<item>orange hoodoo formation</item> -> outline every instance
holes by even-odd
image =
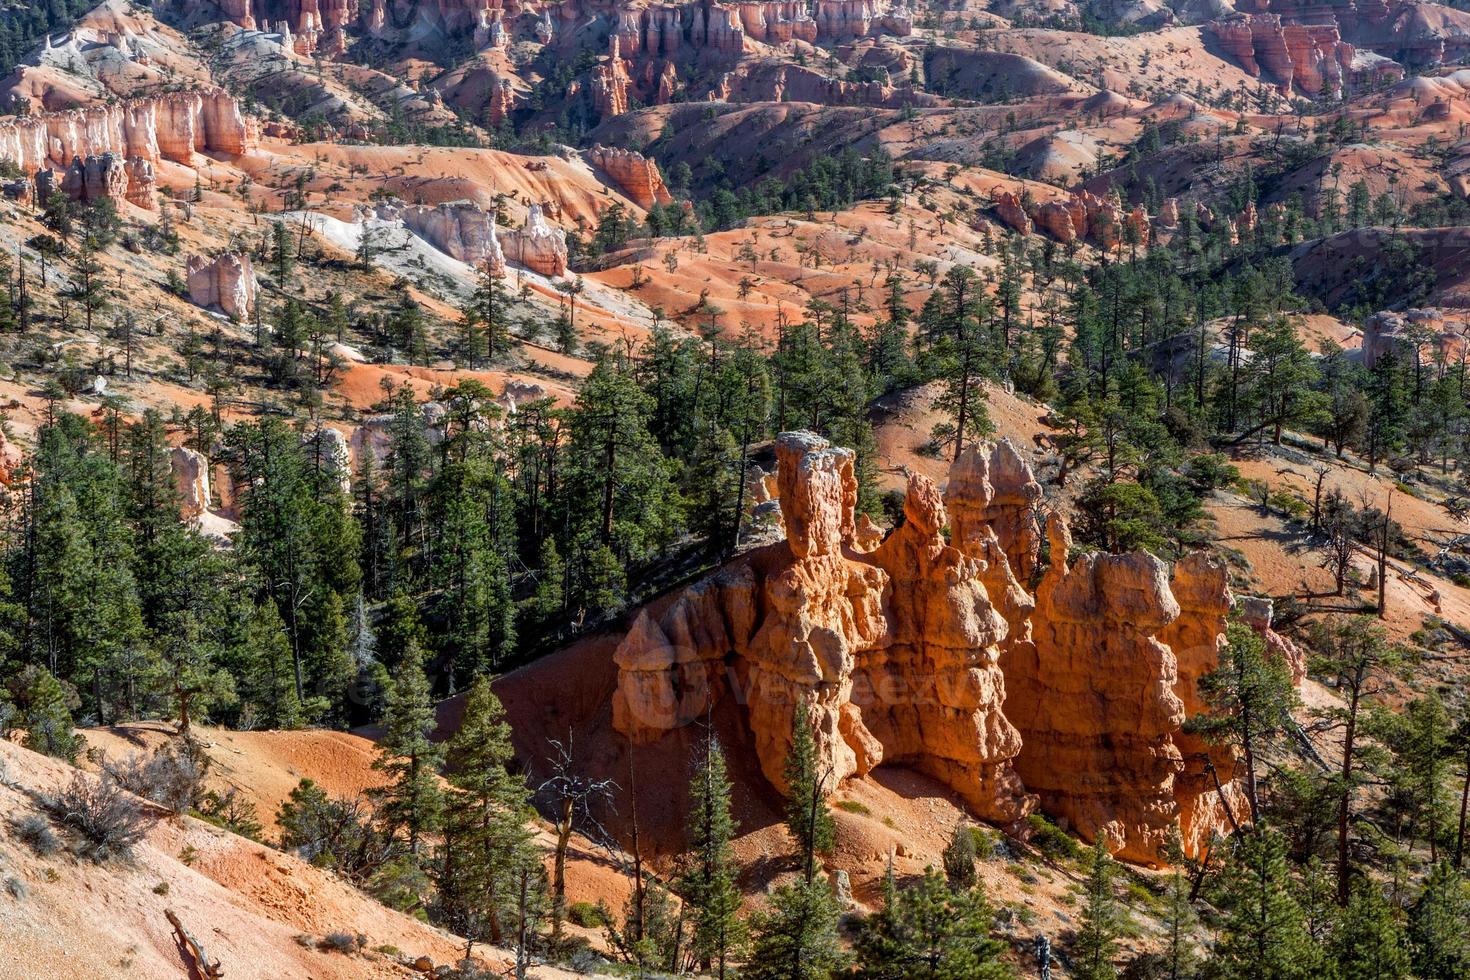
[[[982,819],[1011,825],[1038,806],[1087,838],[1105,837],[1110,848],[1129,860],[1155,861],[1176,824],[1188,853],[1198,853],[1213,832],[1229,828],[1220,796],[1242,817],[1230,753],[1198,743],[1181,731],[1185,718],[1202,707],[1196,684],[1217,662],[1232,601],[1223,564],[1204,555],[1187,557],[1173,569],[1147,553],[1071,557],[1066,523],[1053,516],[1048,529],[1052,557],[1034,597],[1026,589],[1040,558],[1039,484],[1010,442],[966,451],[952,469],[946,494],[921,474],[910,477],[901,526],[866,551],[854,517],[857,492],[852,453],[809,433],[784,433],[777,441],[777,486],[787,539],[743,556],[683,592],[656,615],[645,609],[617,649],[613,725],[635,742],[647,742],[704,717],[720,698],[739,700],[765,777],[779,788],[796,705],[804,703],[814,728],[821,766],[833,782],[864,775],[885,761],[927,773],[953,788]],[[1222,793],[1205,774],[1207,758],[1221,775]]]

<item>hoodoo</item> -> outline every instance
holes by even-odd
[[[1048,521],[1050,560],[1034,598],[1025,588],[1040,558],[1039,486],[1020,452],[1009,442],[967,450],[952,467],[947,495],[921,474],[909,478],[901,524],[872,552],[855,546],[853,455],[809,433],[786,433],[777,440],[777,488],[787,539],[742,557],[684,592],[658,614],[644,610],[618,648],[614,727],[641,743],[701,718],[740,681],[747,724],[765,776],[779,788],[795,704],[806,703],[823,764],[834,781],[864,775],[881,763],[904,765],[933,776],[954,789],[980,817],[1003,824],[1015,821],[1037,806],[1088,839],[1105,838],[1110,849],[1132,860],[1157,861],[1175,827],[1181,827],[1186,853],[1195,853],[1230,820],[1218,801],[1239,799],[1227,757],[1182,732],[1186,716],[1201,707],[1197,681],[1216,665],[1231,601],[1222,563],[1202,556],[1186,558],[1173,570],[1149,553],[1071,555],[1071,537],[1061,517]],[[1204,761],[1214,758],[1223,788],[1206,785]]]

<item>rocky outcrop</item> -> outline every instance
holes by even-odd
[[[996,208],[998,216],[1003,223],[1013,230],[1025,235],[1030,234],[1032,230],[1032,222],[1022,205],[1021,199],[1011,191],[1001,191],[996,197]]]
[[[180,509],[180,516],[187,521],[195,520],[209,509],[212,500],[210,488],[209,463],[204,455],[190,448],[176,447],[171,450],[170,465]]]
[[[386,203],[378,206],[374,213],[380,220],[399,221],[411,232],[438,250],[462,262],[497,275],[505,272],[505,257],[502,245],[498,238],[495,216],[472,202],[458,201],[433,206]]]
[[[1205,708],[1199,681],[1219,664],[1232,600],[1225,563],[1205,554],[1186,557],[1172,569],[1149,553],[1075,555],[1064,520],[1048,521],[1051,560],[1033,596],[1026,586],[1038,569],[1040,487],[1021,452],[1009,442],[970,448],[954,463],[944,494],[924,475],[910,477],[900,526],[874,546],[855,512],[854,455],[808,433],[787,433],[778,438],[776,479],[760,479],[758,492],[778,499],[786,540],[755,550],[640,616],[613,656],[619,671],[613,706],[614,727],[638,743],[709,716],[722,699],[736,699],[766,778],[779,787],[795,705],[804,704],[814,726],[822,767],[836,780],[862,775],[884,762],[927,773],[956,790],[983,819],[1012,824],[1037,804],[1060,823],[1130,860],[1156,862],[1177,827],[1187,854],[1195,855],[1246,814],[1232,754],[1183,732],[1184,721]]]
[[[1028,583],[1036,569],[1041,545],[1040,507],[1042,488],[1016,446],[1007,438],[993,445],[984,443],[965,449],[951,467],[947,495],[952,523],[952,536],[957,545],[968,554],[980,554],[983,548],[982,541],[987,531],[994,536],[1016,579]]]
[[[201,256],[189,256],[186,260],[186,280],[189,297],[196,305],[208,309],[216,309],[233,318],[243,320],[248,319],[255,306],[258,288],[249,254],[224,253],[213,259]]]
[[[1340,97],[1354,62],[1354,47],[1343,40],[1336,22],[1329,16],[1327,21],[1312,23],[1284,22],[1282,16],[1273,13],[1241,15],[1207,24],[1207,35],[1248,74],[1274,81],[1283,95],[1291,95],[1294,91],[1313,96]]]
[[[152,166],[165,159],[190,166],[197,151],[239,156],[253,142],[253,136],[234,98],[220,90],[206,90],[195,92],[182,92],[118,103],[10,119],[0,123],[0,158],[29,173],[51,166],[68,167],[74,159],[112,155],[122,160],[142,159]]]
[[[1157,638],[1169,646],[1178,665],[1175,692],[1183,705],[1186,719],[1209,709],[1199,687],[1202,678],[1216,669],[1226,641],[1225,628],[1234,601],[1228,586],[1228,568],[1221,559],[1198,552],[1177,562],[1169,585],[1181,611],[1179,617],[1160,631]],[[1174,779],[1174,797],[1178,811],[1181,843],[1187,854],[1203,854],[1213,835],[1229,833],[1233,821],[1243,821],[1249,812],[1241,784],[1234,778],[1236,758],[1230,747],[1212,745],[1198,736],[1179,730],[1172,738],[1181,755],[1182,768]]]
[[[1008,633],[1008,623],[990,599],[982,566],[985,560],[947,544],[941,531],[949,521],[940,492],[925,476],[910,476],[904,507],[905,522],[872,553],[872,562],[886,572],[891,586],[886,609],[890,642],[863,658],[859,675],[875,696],[862,710],[862,721],[879,743],[882,758],[927,773],[955,789],[982,818],[1003,824],[1015,821],[1031,804],[1011,764],[1021,749],[1020,735],[1002,710],[1006,697],[1005,681],[999,665],[1000,645]],[[920,680],[929,691],[919,693]]]
[[[520,230],[509,232],[505,245],[505,254],[524,267],[545,276],[554,277],[564,275],[567,269],[568,257],[565,232],[547,222],[539,205],[532,204],[529,209],[525,224]]]
[[[856,550],[854,455],[808,433],[786,433],[777,442],[777,488],[787,540],[756,550],[684,592],[657,617],[645,610],[618,649],[619,682],[613,705],[615,727],[643,742],[706,714],[713,700],[732,695],[731,684],[743,678],[741,702],[763,772],[779,788],[796,704],[805,705],[814,730],[822,769],[835,781],[866,773],[886,758],[919,768],[948,783],[986,818],[1009,823],[1024,815],[1030,806],[1009,765],[1020,744],[1001,709],[1006,694],[997,659],[1007,625],[988,600],[977,560],[944,543],[945,508],[937,489],[921,476],[909,482],[905,525],[868,556]]]
[[[608,62],[596,66],[591,77],[590,88],[595,109],[601,118],[606,119],[626,113],[629,107],[628,96],[631,80],[621,56],[620,41],[618,35],[613,35],[609,40],[610,49]]]
[[[596,145],[586,152],[586,159],[594,167],[601,171],[627,196],[641,208],[648,209],[658,205],[669,205],[673,199],[665,185],[656,163],[635,151]]]
[[[1470,345],[1470,320],[1463,311],[1434,308],[1416,308],[1400,312],[1384,311],[1370,315],[1363,321],[1362,360],[1365,367],[1372,369],[1386,356],[1391,354],[1403,364],[1412,365],[1416,359],[1425,364],[1435,362],[1458,363]]]
[[[1008,660],[1005,673],[1012,704],[1007,712],[1022,734],[1022,749],[1015,766],[1028,790],[1038,795],[1043,809],[1087,839],[1105,838],[1110,850],[1129,860],[1156,860],[1178,818],[1173,781],[1182,767],[1182,754],[1172,740],[1185,720],[1184,706],[1175,692],[1177,666],[1174,654],[1155,635],[1178,618],[1181,611],[1169,588],[1167,565],[1148,553],[1084,555],[1068,561],[1071,542],[1064,520],[1054,516],[1047,525],[1053,560],[1039,585],[1033,619],[1035,661]]]
[[[117,203],[127,200],[129,177],[125,162],[109,153],[98,156],[74,158],[61,180],[60,189],[70,199],[82,202],[96,202],[107,199]]]
[[[1279,658],[1288,667],[1293,683],[1299,685],[1305,679],[1307,671],[1307,653],[1290,639],[1274,630],[1274,601],[1266,597],[1244,597],[1239,601],[1238,608],[1240,621],[1263,638],[1267,656]]]

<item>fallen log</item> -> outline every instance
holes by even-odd
[[[169,909],[165,911],[165,916],[173,927],[182,953],[192,960],[193,972],[203,980],[217,980],[225,975],[220,963],[209,959],[202,945],[189,933],[173,910]]]

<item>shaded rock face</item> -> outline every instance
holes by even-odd
[[[1007,442],[970,448],[953,465],[945,493],[920,474],[908,481],[903,523],[873,548],[855,514],[853,454],[809,433],[786,433],[778,441],[774,488],[787,540],[753,551],[639,617],[614,656],[620,674],[613,704],[614,726],[637,742],[647,742],[706,716],[722,697],[741,703],[764,776],[779,788],[796,703],[808,706],[824,771],[834,781],[865,774],[886,761],[926,773],[952,787],[982,819],[1012,825],[1037,805],[1088,839],[1102,838],[1126,860],[1156,861],[1176,826],[1190,855],[1244,814],[1230,754],[1199,743],[1181,732],[1186,717],[1203,709],[1198,680],[1217,665],[1231,602],[1224,563],[1203,555],[1186,558],[1173,569],[1147,553],[1070,557],[1071,538],[1062,520],[1047,523],[1052,562],[1031,594],[1040,551],[1039,486],[1019,449]],[[1219,772],[1218,791],[1205,763]]]
[[[636,151],[607,147],[597,143],[586,154],[586,159],[591,165],[604,173],[617,187],[640,207],[646,210],[656,205],[666,205],[672,203],[672,197],[665,185],[656,163]]]
[[[1426,362],[1442,359],[1447,363],[1457,363],[1470,346],[1470,320],[1463,312],[1434,308],[1421,309],[1417,308],[1399,312],[1383,311],[1368,316],[1363,322],[1362,358],[1364,366],[1372,370],[1384,356],[1391,354],[1402,364],[1413,363],[1418,348],[1420,357]]]
[[[1070,535],[1063,520],[1053,517],[1047,527],[1053,559],[1038,588],[1033,619],[1035,659],[1009,658],[1004,667],[1012,700],[1010,714],[1022,734],[1023,748],[1015,766],[1027,788],[1039,796],[1042,808],[1089,840],[1104,836],[1111,850],[1130,860],[1155,860],[1177,819],[1173,784],[1183,760],[1171,737],[1185,722],[1184,705],[1174,692],[1178,667],[1172,651],[1155,637],[1181,613],[1169,589],[1167,565],[1147,553],[1083,555],[1069,562]]]
[[[189,256],[186,260],[186,281],[190,299],[198,306],[220,310],[230,317],[243,320],[248,318],[255,305],[258,289],[250,258],[247,254],[225,253],[212,260],[202,256]]]
[[[151,210],[156,209],[156,184],[152,164],[144,158],[135,157],[125,161],[111,152],[98,156],[76,157],[60,179],[59,190],[72,200],[89,203],[107,199],[118,205],[125,201],[139,207]],[[37,197],[43,200],[57,187],[55,171],[41,170],[36,173]]]

